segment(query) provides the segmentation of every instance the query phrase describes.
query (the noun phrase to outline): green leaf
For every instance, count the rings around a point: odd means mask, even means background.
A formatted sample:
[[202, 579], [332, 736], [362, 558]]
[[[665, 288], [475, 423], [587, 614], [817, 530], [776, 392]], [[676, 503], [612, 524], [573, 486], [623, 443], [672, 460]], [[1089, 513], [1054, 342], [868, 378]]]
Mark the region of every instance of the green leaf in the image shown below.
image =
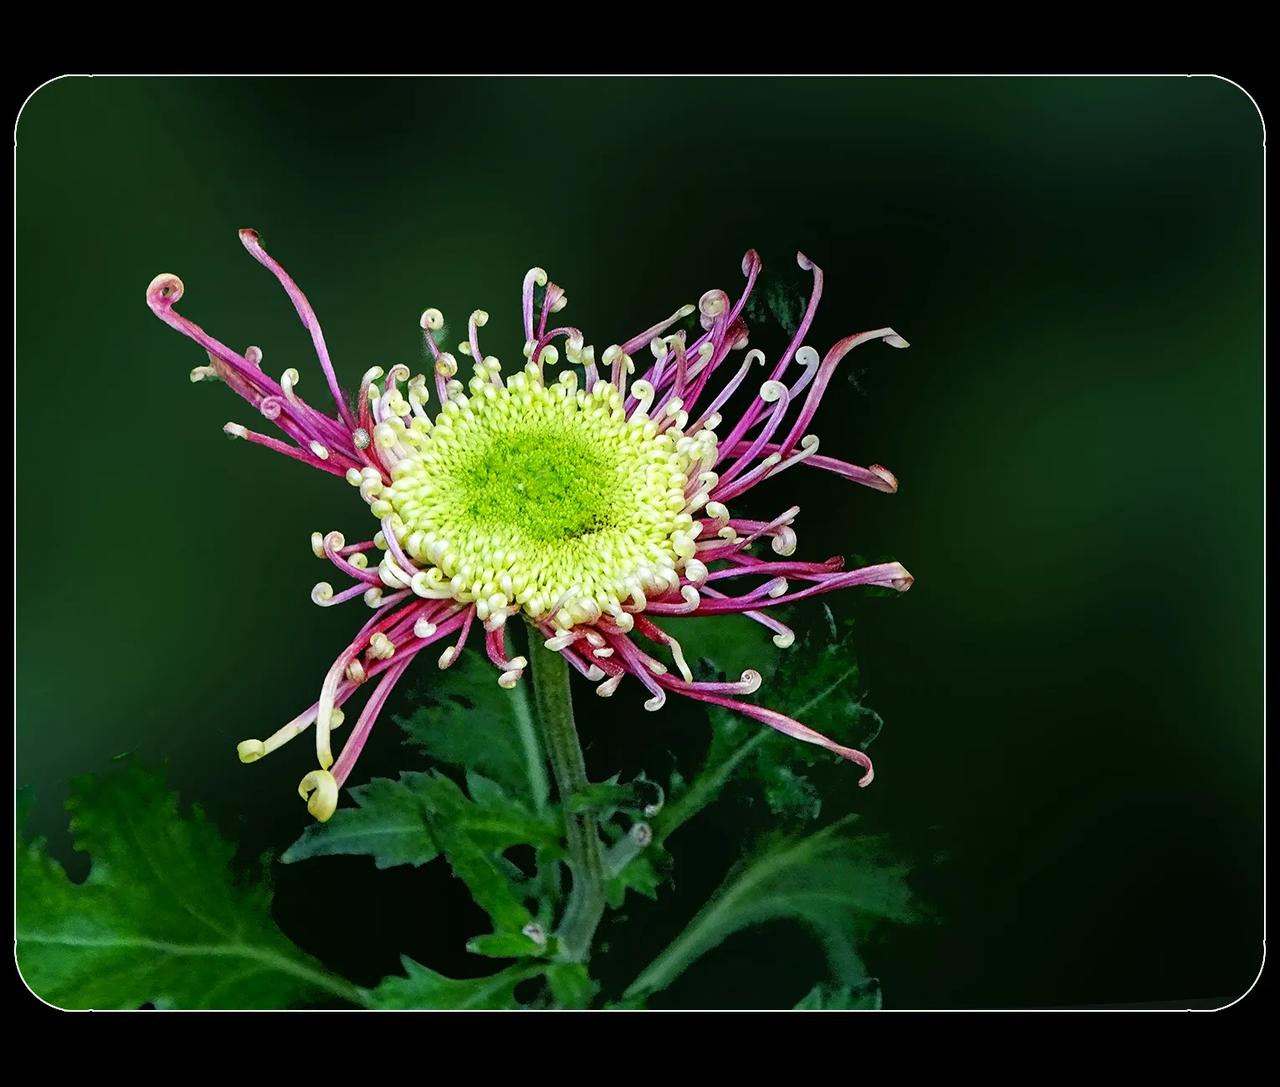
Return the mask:
[[553, 998], [558, 1006], [565, 1009], [584, 1009], [588, 1007], [600, 987], [588, 974], [586, 966], [579, 963], [555, 963], [546, 967], [546, 976]]
[[630, 807], [636, 807], [639, 793], [631, 783], [623, 784], [619, 782], [619, 775], [615, 775], [607, 781], [589, 784], [584, 788], [570, 795], [564, 804], [568, 812], [578, 814], [590, 812], [603, 813], [610, 813]]
[[75, 846], [93, 859], [88, 879], [77, 886], [45, 851], [41, 842], [20, 843], [17, 852], [17, 960], [24, 980], [39, 997], [61, 1008], [100, 1009], [136, 1008], [149, 1003], [162, 1008], [283, 1008], [307, 1003], [361, 1000], [359, 991], [294, 946], [274, 924], [266, 884], [239, 885], [231, 871], [234, 850], [196, 808], [184, 816], [161, 777], [132, 764], [109, 775], [74, 779], [68, 804]]
[[537, 942], [524, 933], [500, 933], [475, 937], [469, 940], [466, 947], [470, 953], [491, 958], [527, 958], [546, 957], [555, 953], [558, 946], [552, 938]]
[[607, 1010], [642, 1010], [646, 1008], [647, 1000], [647, 994], [642, 993], [629, 996], [625, 996], [613, 1001], [606, 1002], [603, 1007]]
[[[712, 706], [707, 709], [712, 726], [712, 738], [702, 770], [655, 824], [656, 835], [662, 840], [718, 796], [730, 779], [748, 769], [759, 782], [772, 813], [802, 820], [815, 820], [821, 812], [821, 798], [802, 770], [838, 758], [816, 746], [799, 742], [731, 711]], [[762, 654], [764, 683], [754, 700], [797, 719], [842, 744], [865, 749], [880, 731], [881, 718], [861, 703], [858, 666], [852, 648], [851, 623], [839, 629], [827, 614], [828, 623], [810, 628], [796, 646], [773, 657]], [[723, 661], [745, 643], [742, 633], [724, 639], [728, 651], [723, 655], [718, 641], [701, 654], [705, 674], [735, 674]], [[783, 668], [789, 653], [804, 661], [804, 668]]]
[[609, 907], [616, 910], [622, 906], [626, 892], [630, 890], [652, 900], [657, 900], [659, 886], [669, 878], [673, 862], [671, 856], [661, 846], [654, 844], [630, 861], [615, 874], [608, 877], [605, 887]]
[[869, 979], [861, 986], [835, 986], [819, 982], [796, 1006], [796, 1010], [879, 1010], [883, 1006], [881, 989], [877, 979]]
[[402, 865], [419, 866], [435, 858], [439, 852], [428, 830], [420, 799], [412, 781], [420, 775], [404, 774], [399, 781], [377, 778], [346, 791], [358, 806], [339, 808], [327, 822], [310, 824], [280, 858], [286, 864], [319, 856], [342, 855], [369, 855], [379, 869]]
[[[489, 914], [498, 933], [519, 934], [535, 920], [506, 872], [496, 863], [494, 853], [505, 845], [512, 845], [510, 812], [481, 807], [469, 800], [458, 786], [441, 772], [418, 776], [418, 787], [430, 833], [457, 876], [466, 883], [476, 903]], [[534, 825], [530, 817], [525, 816], [519, 825], [521, 843], [530, 840], [529, 827]]]
[[[654, 620], [656, 624], [680, 641], [687, 661], [696, 671], [711, 672], [737, 679], [745, 669], [755, 669], [767, 681], [775, 670], [783, 653], [772, 641], [771, 631], [743, 615], [728, 614], [700, 617], [690, 620]], [[697, 668], [699, 661], [704, 662], [704, 669]]]
[[632, 782], [621, 783], [617, 774], [604, 782], [590, 784], [568, 797], [565, 806], [570, 813], [577, 813], [594, 812], [602, 823], [620, 812], [627, 814], [634, 820], [647, 817], [661, 808], [665, 800], [665, 792], [658, 783], [650, 780], [641, 771]]
[[[882, 723], [878, 715], [861, 704], [859, 682], [859, 670], [853, 649], [852, 622], [842, 625], [813, 624], [793, 648], [784, 651], [779, 664], [786, 663], [788, 655], [803, 662], [803, 668], [780, 667], [766, 679], [756, 699], [847, 745], [865, 747], [879, 734]], [[809, 766], [838, 758], [814, 745], [800, 743], [765, 728], [768, 743], [760, 749], [775, 764], [801, 762]], [[756, 723], [715, 707], [711, 716], [717, 732], [709, 758], [717, 757], [723, 749], [737, 747], [744, 732], [757, 730]]]
[[482, 774], [498, 783], [509, 796], [526, 800], [539, 812], [546, 807], [550, 790], [541, 746], [522, 683], [509, 691], [497, 686], [497, 675], [491, 664], [475, 651], [465, 651], [449, 670], [433, 673], [433, 682], [417, 691], [420, 706], [408, 718], [396, 718], [408, 737], [408, 742], [434, 760]]
[[803, 923], [823, 942], [834, 977], [844, 985], [862, 984], [867, 976], [857, 947], [877, 922], [910, 923], [923, 917], [906, 883], [907, 868], [888, 853], [883, 838], [851, 833], [852, 816], [818, 832], [804, 837], [777, 837], [753, 857], [735, 868], [718, 891], [678, 938], [637, 978], [624, 995], [651, 993], [664, 988], [700, 957], [738, 931], [767, 922], [786, 919]]
[[407, 1010], [518, 1009], [522, 1006], [515, 996], [515, 989], [521, 982], [538, 975], [542, 967], [530, 965], [517, 965], [490, 976], [472, 979], [451, 979], [420, 965], [408, 957], [401, 957], [406, 977], [387, 977], [374, 989], [364, 991], [368, 1006], [378, 1009]]
[[467, 776], [473, 799], [469, 801], [451, 781], [444, 787], [435, 781], [444, 776], [436, 772], [403, 772], [398, 780], [376, 779], [350, 790], [358, 808], [340, 808], [327, 823], [310, 825], [281, 858], [286, 864], [313, 857], [338, 854], [371, 855], [380, 869], [400, 864], [421, 865], [441, 853], [428, 816], [443, 799], [457, 831], [463, 832], [480, 847], [497, 852], [520, 843], [551, 851], [559, 849], [559, 829], [551, 814], [539, 817], [508, 797], [496, 783], [475, 773]]

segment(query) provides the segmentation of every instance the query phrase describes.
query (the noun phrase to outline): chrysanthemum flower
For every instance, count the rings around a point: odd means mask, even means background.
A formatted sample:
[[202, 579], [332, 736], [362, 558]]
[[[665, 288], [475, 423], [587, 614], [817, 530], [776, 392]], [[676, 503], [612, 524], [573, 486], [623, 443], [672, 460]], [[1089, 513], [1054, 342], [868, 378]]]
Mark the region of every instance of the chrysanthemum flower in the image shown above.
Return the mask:
[[[863, 767], [862, 786], [873, 778], [870, 759], [777, 712], [741, 699], [760, 688], [760, 675], [750, 670], [732, 682], [695, 682], [678, 640], [651, 620], [740, 613], [767, 627], [778, 647], [791, 647], [795, 636], [768, 609], [855, 585], [909, 588], [913, 578], [896, 562], [843, 571], [841, 558], [794, 562], [796, 506], [767, 521], [736, 518], [729, 506], [760, 482], [799, 465], [819, 468], [882, 492], [897, 491], [895, 476], [880, 465], [864, 468], [817, 454], [818, 439], [807, 432], [835, 368], [852, 349], [870, 340], [908, 346], [890, 327], [842, 338], [823, 356], [803, 344], [822, 293], [822, 272], [801, 253], [797, 262], [814, 277], [812, 293], [796, 333], [739, 419], [726, 421], [720, 411], [766, 357], [755, 348], [728, 362], [749, 340], [743, 310], [762, 265], [754, 250], [742, 260], [746, 286], [735, 302], [719, 289], [597, 356], [576, 327], [547, 327], [566, 304], [565, 292], [534, 267], [523, 283], [524, 365], [504, 379], [498, 359], [482, 353], [478, 338], [488, 314], [476, 310], [459, 349], [473, 371], [467, 384], [458, 379], [459, 359], [436, 343], [444, 317], [430, 308], [420, 318], [433, 365], [429, 378], [400, 365], [365, 372], [353, 407], [341, 392], [318, 321], [306, 298], [252, 230], [242, 230], [243, 246], [281, 282], [310, 335], [336, 410], [326, 414], [297, 395], [298, 371], [268, 377], [257, 346], [238, 353], [174, 310], [185, 289], [177, 275], [161, 274], [146, 289], [155, 316], [205, 348], [209, 364], [192, 370], [192, 381], [220, 378], [283, 433], [283, 440], [228, 422], [224, 431], [346, 480], [368, 506], [379, 527], [371, 538], [348, 544], [341, 532], [312, 533], [312, 550], [336, 569], [347, 588], [320, 581], [310, 595], [321, 607], [361, 599], [374, 613], [332, 663], [315, 702], [269, 738], [239, 744], [240, 760], [254, 762], [314, 725], [318, 768], [305, 775], [299, 790], [315, 818], [328, 819], [392, 687], [422, 650], [447, 639], [438, 667], [453, 664], [475, 626], [504, 688], [518, 683], [528, 661], [507, 651], [505, 624], [518, 614], [606, 698], [630, 677], [647, 690], [646, 710], [658, 710], [671, 692], [738, 711], [796, 739], [821, 746]], [[343, 721], [343, 706], [367, 683], [373, 689], [335, 761], [330, 736]], [[700, 314], [701, 336], [667, 331], [695, 312]], [[562, 353], [570, 367], [549, 378]], [[778, 559], [753, 553], [765, 543]]]

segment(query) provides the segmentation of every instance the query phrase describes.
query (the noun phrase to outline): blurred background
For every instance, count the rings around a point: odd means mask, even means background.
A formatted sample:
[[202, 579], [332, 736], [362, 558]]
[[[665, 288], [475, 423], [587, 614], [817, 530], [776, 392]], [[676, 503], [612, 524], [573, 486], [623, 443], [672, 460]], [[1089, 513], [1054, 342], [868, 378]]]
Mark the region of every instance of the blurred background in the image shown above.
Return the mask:
[[[255, 226], [314, 303], [345, 386], [372, 364], [420, 363], [419, 312], [436, 305], [459, 331], [473, 307], [488, 309], [487, 351], [518, 359], [520, 277], [537, 263], [568, 289], [571, 320], [602, 348], [717, 285], [736, 293], [745, 248], [798, 284], [797, 248], [825, 269], [827, 289], [810, 342], [822, 350], [848, 332], [891, 324], [913, 344], [905, 353], [869, 344], [844, 363], [815, 423], [826, 454], [892, 468], [902, 489], [886, 496], [802, 468], [754, 494], [747, 516], [799, 503], [800, 556], [897, 557], [917, 578], [904, 598], [827, 597], [837, 618], [853, 617], [867, 702], [884, 717], [872, 789], [856, 790], [845, 766], [821, 771], [825, 815], [855, 810], [919, 861], [916, 882], [940, 923], [889, 932], [866, 954], [892, 1008], [1225, 1004], [1251, 985], [1262, 958], [1263, 145], [1260, 117], [1243, 91], [1220, 79], [62, 79], [37, 90], [17, 128], [17, 780], [38, 787], [35, 826], [77, 873], [61, 808], [68, 776], [105, 770], [126, 751], [157, 765], [252, 855], [284, 849], [308, 820], [294, 790], [310, 759], [293, 748], [250, 768], [236, 762], [235, 742], [269, 733], [307, 704], [364, 608], [315, 609], [311, 530], [365, 533], [367, 514], [343, 483], [221, 435], [225, 420], [252, 423], [252, 411], [221, 385], [187, 383], [203, 354], [150, 316], [143, 289], [162, 270], [186, 280], [182, 311], [233, 346], [261, 345], [269, 372], [299, 368], [302, 394], [322, 401], [323, 379], [287, 298], [239, 246], [236, 228]], [[275, 867], [278, 919], [297, 942], [364, 984], [395, 970], [401, 951], [448, 974], [477, 971], [461, 948], [482, 917], [443, 866], [381, 872], [359, 857]], [[732, 938], [662, 996], [668, 1006], [763, 1006], [796, 1001], [824, 971], [819, 949], [793, 928], [778, 924]], [[740, 827], [761, 815], [728, 802], [674, 838], [676, 889], [632, 909], [626, 947], [606, 948], [602, 969], [624, 983], [671, 938], [738, 852]], [[593, 777], [660, 766], [706, 745], [705, 724], [681, 707], [647, 715], [634, 689], [582, 723]], [[389, 718], [366, 750], [360, 780], [409, 765]], [[774, 355], [786, 339], [763, 328], [752, 342]], [[413, 703], [407, 682], [389, 709]]]

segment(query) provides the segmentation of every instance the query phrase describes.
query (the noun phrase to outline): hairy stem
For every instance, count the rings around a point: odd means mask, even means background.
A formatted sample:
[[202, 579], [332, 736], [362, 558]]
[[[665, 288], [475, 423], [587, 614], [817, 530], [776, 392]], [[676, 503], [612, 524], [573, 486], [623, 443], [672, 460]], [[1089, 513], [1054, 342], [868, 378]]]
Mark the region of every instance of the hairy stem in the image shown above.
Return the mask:
[[[546, 649], [536, 631], [530, 631], [530, 649], [536, 714], [562, 803], [588, 786], [585, 764], [573, 717], [568, 665], [558, 653]], [[583, 962], [589, 958], [591, 943], [605, 908], [605, 869], [601, 842], [592, 811], [576, 814], [566, 811], [564, 815], [572, 885], [567, 906], [557, 933], [565, 958], [570, 961]]]

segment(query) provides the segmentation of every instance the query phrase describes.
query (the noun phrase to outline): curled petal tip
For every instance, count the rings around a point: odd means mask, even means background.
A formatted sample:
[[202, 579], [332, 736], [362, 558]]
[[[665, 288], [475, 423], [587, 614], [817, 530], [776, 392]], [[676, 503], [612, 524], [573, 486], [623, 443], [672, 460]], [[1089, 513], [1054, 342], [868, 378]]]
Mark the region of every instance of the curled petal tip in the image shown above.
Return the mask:
[[308, 810], [319, 822], [326, 822], [336, 810], [338, 797], [338, 786], [334, 777], [327, 769], [313, 770], [303, 778], [298, 789], [300, 797], [307, 801]]
[[874, 464], [869, 466], [868, 470], [884, 481], [887, 489], [887, 493], [897, 493], [899, 485], [895, 475], [888, 469], [882, 465]]
[[237, 753], [241, 762], [247, 764], [254, 762], [266, 755], [266, 748], [262, 741], [255, 739], [241, 741], [237, 746]]
[[753, 268], [758, 269], [761, 264], [761, 259], [758, 252], [753, 248], [747, 250], [743, 257], [742, 266], [742, 272], [744, 276], [750, 275]]
[[884, 338], [884, 342], [890, 346], [901, 349], [908, 348], [910, 345], [908, 341], [895, 332], [892, 332]]
[[866, 765], [865, 772], [858, 782], [858, 786], [864, 788], [870, 785], [874, 779], [874, 770], [869, 761]]
[[185, 289], [182, 281], [177, 275], [170, 273], [162, 273], [153, 278], [148, 287], [146, 293], [147, 302], [152, 311], [166, 310], [181, 298]]
[[913, 576], [900, 564], [894, 564], [897, 569], [891, 579], [890, 583], [892, 587], [900, 592], [905, 592], [909, 590], [913, 584], [914, 580]]
[[797, 264], [801, 269], [806, 271], [811, 270], [814, 266], [813, 262], [801, 251], [797, 251], [796, 258]]
[[238, 233], [242, 244], [248, 249], [261, 245], [261, 237], [258, 231], [252, 228], [241, 228]]

